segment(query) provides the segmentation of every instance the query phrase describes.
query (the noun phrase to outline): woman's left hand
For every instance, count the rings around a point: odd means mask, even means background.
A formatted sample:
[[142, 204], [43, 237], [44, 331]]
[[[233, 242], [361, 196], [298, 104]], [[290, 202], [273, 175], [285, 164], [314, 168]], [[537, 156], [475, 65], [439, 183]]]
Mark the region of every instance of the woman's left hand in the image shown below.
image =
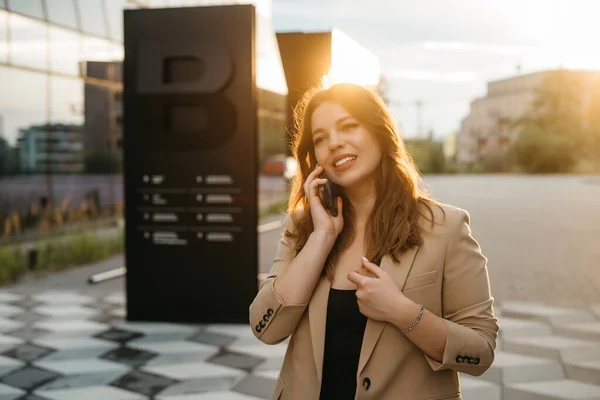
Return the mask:
[[398, 317], [397, 313], [405, 307], [410, 307], [413, 302], [402, 293], [393, 279], [388, 273], [375, 264], [370, 262], [364, 257], [361, 258], [363, 266], [367, 272], [371, 273], [374, 277], [365, 276], [356, 271], [349, 272], [347, 276], [349, 280], [357, 285], [356, 296], [360, 312], [367, 317], [371, 319], [380, 321], [391, 322]]

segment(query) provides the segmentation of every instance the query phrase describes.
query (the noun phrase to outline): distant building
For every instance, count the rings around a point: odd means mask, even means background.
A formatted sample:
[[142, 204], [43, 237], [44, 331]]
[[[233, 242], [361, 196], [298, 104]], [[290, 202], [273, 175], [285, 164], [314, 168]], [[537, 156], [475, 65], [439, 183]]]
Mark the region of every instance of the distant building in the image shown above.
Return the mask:
[[[519, 131], [511, 126], [511, 122], [515, 121], [530, 109], [535, 98], [535, 90], [542, 82], [546, 75], [554, 71], [542, 71], [534, 73], [521, 75], [489, 82], [487, 96], [474, 99], [471, 103], [470, 113], [462, 120], [460, 130], [457, 137], [457, 163], [464, 165], [471, 165], [487, 158], [505, 154], [518, 135]], [[596, 71], [579, 71], [584, 80], [597, 79], [600, 73]]]
[[82, 132], [81, 126], [71, 125], [53, 124], [55, 125], [35, 126], [25, 129], [20, 129], [20, 135], [17, 141], [19, 162], [21, 171], [28, 173], [44, 173], [48, 171], [52, 173], [79, 173], [84, 170]]

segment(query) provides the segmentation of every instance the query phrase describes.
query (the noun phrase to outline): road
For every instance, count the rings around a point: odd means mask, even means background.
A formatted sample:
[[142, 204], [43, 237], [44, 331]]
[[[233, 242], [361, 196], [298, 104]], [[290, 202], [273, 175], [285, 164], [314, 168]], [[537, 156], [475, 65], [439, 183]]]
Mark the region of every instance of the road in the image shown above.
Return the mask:
[[[542, 301], [554, 305], [584, 307], [600, 302], [600, 177], [564, 176], [426, 176], [425, 181], [437, 200], [466, 209], [470, 214], [473, 237], [480, 243], [483, 253], [487, 258], [493, 297], [500, 303], [505, 299]], [[123, 265], [123, 258], [118, 256], [97, 265], [52, 276], [43, 281], [21, 283], [14, 288], [26, 292], [54, 288], [110, 293], [123, 288], [122, 281], [107, 282], [92, 288], [85, 286], [85, 280], [90, 274]], [[268, 274], [281, 232], [280, 228], [259, 234], [259, 271]]]

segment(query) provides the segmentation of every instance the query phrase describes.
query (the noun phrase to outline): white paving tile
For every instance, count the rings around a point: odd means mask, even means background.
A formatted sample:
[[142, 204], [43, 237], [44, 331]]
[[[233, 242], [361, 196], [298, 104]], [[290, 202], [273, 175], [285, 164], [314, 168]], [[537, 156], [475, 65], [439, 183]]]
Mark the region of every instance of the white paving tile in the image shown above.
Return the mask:
[[482, 375], [478, 378], [487, 381], [498, 384], [502, 384], [539, 381], [560, 379], [564, 378], [562, 367], [559, 361], [545, 358], [535, 357], [501, 351], [497, 351], [494, 362], [490, 368]]
[[126, 305], [126, 297], [124, 292], [114, 292], [103, 298], [103, 300], [106, 302], [115, 304], [120, 305]]
[[0, 333], [4, 333], [13, 331], [18, 329], [25, 325], [23, 323], [13, 320], [0, 317]]
[[93, 297], [81, 295], [75, 291], [62, 291], [54, 290], [42, 292], [31, 297], [38, 301], [51, 304], [58, 304], [73, 305], [77, 304], [81, 305], [86, 304], [91, 304], [96, 301]]
[[560, 335], [583, 339], [588, 340], [594, 340], [600, 342], [600, 321], [596, 322], [576, 323], [561, 325], [556, 325], [554, 329], [556, 333]]
[[104, 340], [89, 337], [73, 336], [53, 334], [40, 337], [33, 340], [34, 343], [44, 346], [60, 350], [71, 350], [94, 349], [104, 349], [108, 350], [114, 348], [119, 347], [118, 343], [111, 342]]
[[180, 324], [166, 323], [135, 322], [123, 321], [114, 325], [117, 327], [126, 330], [145, 333], [146, 335], [167, 334], [181, 333], [182, 334], [191, 334], [199, 330], [199, 328]]
[[161, 354], [190, 353], [194, 353], [206, 355], [207, 358], [214, 354], [218, 353], [221, 349], [217, 346], [213, 346], [187, 341], [175, 341], [153, 342], [141, 342], [138, 340], [133, 340], [128, 343], [128, 347], [144, 350]]
[[221, 333], [233, 336], [241, 337], [244, 336], [251, 336], [256, 339], [249, 324], [209, 324], [205, 330], [216, 333]]
[[12, 305], [0, 303], [0, 317], [9, 317], [23, 313], [25, 311], [22, 308]]
[[147, 400], [146, 396], [109, 386], [94, 386], [90, 387], [53, 390], [40, 390], [33, 393], [36, 395], [54, 400], [110, 400]]
[[78, 305], [56, 304], [47, 304], [49, 305], [44, 305], [33, 308], [33, 311], [40, 314], [52, 317], [56, 319], [68, 319], [66, 318], [75, 319], [79, 318], [82, 319], [88, 319], [99, 314], [101, 310], [92, 309]]
[[504, 398], [512, 400], [595, 400], [600, 399], [600, 386], [588, 384], [566, 379], [564, 380], [536, 382], [514, 384], [508, 385], [504, 388]]
[[463, 400], [479, 400], [483, 399], [488, 400], [502, 400], [501, 386], [463, 374], [460, 374], [460, 381], [462, 397]]
[[127, 372], [130, 368], [129, 366], [122, 364], [101, 359], [94, 359], [90, 358], [88, 359], [57, 361], [47, 361], [43, 359], [40, 361], [34, 363], [34, 365], [66, 375], [85, 374], [108, 372]]
[[0, 290], [0, 303], [3, 303], [17, 301], [21, 300], [24, 296], [14, 293], [2, 290]]
[[24, 343], [24, 340], [15, 337], [3, 335], [0, 334], [0, 352], [3, 352], [10, 349], [15, 347], [22, 343]]
[[283, 343], [275, 345], [267, 345], [261, 342], [260, 344], [253, 345], [237, 346], [233, 345], [226, 347], [229, 351], [242, 353], [264, 358], [279, 358], [283, 359], [286, 353], [288, 345], [287, 343]]
[[214, 392], [191, 394], [180, 395], [164, 396], [157, 396], [156, 399], [159, 400], [255, 400], [260, 398], [234, 392], [226, 391], [217, 391], [219, 392]]
[[0, 399], [5, 400], [13, 400], [18, 398], [24, 395], [26, 392], [20, 389], [19, 389], [0, 383]]
[[579, 361], [569, 361], [565, 362], [565, 367], [567, 378], [587, 383], [600, 385], [600, 360], [596, 359], [597, 360]]
[[279, 378], [280, 370], [278, 369], [276, 370], [269, 370], [259, 371], [253, 372], [252, 376], [259, 376], [275, 380], [275, 381]]
[[540, 321], [533, 321], [517, 318], [504, 317], [499, 318], [498, 324], [500, 328], [499, 337], [506, 338], [528, 336], [533, 336], [552, 335], [552, 328], [548, 323]]
[[591, 350], [598, 346], [597, 342], [583, 340], [561, 336], [551, 335], [553, 336], [524, 337], [507, 339], [504, 340], [504, 351], [521, 354], [558, 360], [572, 351], [585, 351], [587, 348]]
[[587, 310], [549, 306], [535, 302], [509, 302], [503, 302], [503, 317], [527, 319], [544, 321], [550, 323], [585, 322], [595, 321], [593, 313]]
[[6, 357], [0, 355], [0, 376], [3, 376], [10, 373], [12, 371], [24, 366], [25, 365], [24, 363], [19, 361], [12, 358]]
[[93, 321], [81, 320], [62, 320], [51, 319], [39, 321], [33, 324], [34, 327], [47, 330], [52, 332], [71, 335], [78, 335], [91, 334], [103, 331], [109, 329], [109, 325]]
[[142, 368], [143, 370], [179, 380], [198, 378], [205, 378], [229, 376], [237, 376], [235, 377], [246, 375], [246, 373], [240, 370], [223, 366], [201, 362], [190, 362], [188, 363], [173, 364], [165, 365], [147, 366]]

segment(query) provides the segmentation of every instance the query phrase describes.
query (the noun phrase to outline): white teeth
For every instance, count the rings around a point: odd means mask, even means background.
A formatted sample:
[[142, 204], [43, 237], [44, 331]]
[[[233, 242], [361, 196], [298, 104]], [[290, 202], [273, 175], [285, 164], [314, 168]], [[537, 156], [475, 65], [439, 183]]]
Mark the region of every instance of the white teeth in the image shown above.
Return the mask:
[[335, 165], [336, 167], [341, 165], [349, 161], [355, 160], [355, 157], [347, 157], [343, 159], [342, 159], [335, 163]]

